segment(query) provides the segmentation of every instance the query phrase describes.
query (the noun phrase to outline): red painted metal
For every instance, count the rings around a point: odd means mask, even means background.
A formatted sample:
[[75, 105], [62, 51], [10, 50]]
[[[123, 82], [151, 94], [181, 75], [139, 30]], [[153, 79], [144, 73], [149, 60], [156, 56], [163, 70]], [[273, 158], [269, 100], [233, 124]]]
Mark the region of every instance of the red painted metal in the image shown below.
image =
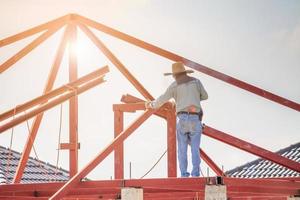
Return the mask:
[[208, 136], [235, 147], [236, 147], [245, 151], [251, 153], [260, 157], [271, 161], [293, 170], [297, 172], [300, 172], [300, 163], [298, 163], [294, 161], [277, 154], [250, 143], [240, 139], [227, 134], [221, 131], [212, 128], [208, 126], [205, 126], [203, 133]]
[[176, 112], [174, 107], [171, 107], [173, 108], [169, 110], [167, 116], [167, 150], [168, 168], [168, 177], [177, 177], [177, 170], [176, 145]]
[[60, 150], [65, 149], [71, 150], [69, 149], [75, 150], [76, 149], [80, 149], [80, 143], [75, 144], [77, 143], [60, 143], [59, 145], [59, 149], [62, 149]]
[[[153, 114], [157, 115], [167, 120], [168, 126], [168, 176], [176, 176], [176, 156], [175, 111], [170, 104], [166, 104], [158, 110], [149, 110], [139, 117], [136, 121], [123, 131], [123, 123], [120, 114], [125, 111], [132, 112], [145, 109], [143, 100], [127, 95], [121, 99], [127, 104], [114, 105], [115, 117], [115, 133], [116, 138], [93, 160], [79, 172], [73, 168], [73, 177], [67, 183], [39, 184], [17, 184], [0, 186], [0, 199], [49, 199], [63, 199], [110, 199], [116, 198], [122, 187], [143, 187], [145, 199], [186, 199], [203, 198], [205, 185], [209, 182], [215, 184], [215, 178], [210, 178], [210, 182], [205, 178], [181, 178], [130, 180], [92, 181], [81, 182], [81, 180], [114, 150], [116, 159], [115, 168], [119, 168], [115, 173], [115, 177], [123, 178], [123, 166], [119, 164], [123, 162], [123, 141], [148, 118]], [[150, 94], [103, 43], [90, 31], [89, 26], [171, 60], [176, 61], [181, 61], [187, 66], [206, 74], [290, 108], [300, 111], [300, 105], [294, 102], [219, 72], [175, 54], [98, 23], [78, 15], [71, 14], [48, 23], [41, 25], [0, 41], [0, 47], [4, 46], [44, 30], [48, 30], [26, 47], [0, 66], [0, 72], [4, 71], [49, 37], [67, 22], [70, 35], [66, 35], [67, 29], [64, 38], [68, 37], [75, 42], [77, 24], [82, 30], [147, 100], [154, 99]], [[32, 127], [32, 132], [36, 134], [44, 111], [94, 86], [103, 82], [103, 77], [95, 77], [86, 83], [81, 85], [84, 81], [79, 79], [78, 86], [73, 86], [76, 81], [69, 84], [67, 88], [63, 87], [48, 93], [51, 89], [62, 57], [66, 39], [63, 39], [57, 54], [44, 93], [47, 94], [0, 115], [0, 121], [31, 108], [30, 112], [22, 115], [0, 126], [0, 133], [38, 114], [36, 125]], [[229, 199], [283, 199], [291, 195], [299, 195], [300, 183], [298, 179], [249, 179], [234, 179], [224, 177]], [[266, 150], [262, 148], [206, 126], [203, 133], [208, 136], [291, 169], [300, 172], [300, 164]], [[70, 124], [71, 136], [69, 146], [77, 148], [77, 103], [75, 99], [70, 107], [70, 119], [74, 122]], [[201, 149], [202, 159], [219, 175], [224, 175], [218, 167]], [[77, 79], [77, 73], [74, 69], [77, 65], [76, 58], [70, 54], [70, 81]], [[78, 163], [78, 158], [70, 162], [70, 166]], [[21, 178], [22, 170], [19, 170], [16, 180]], [[29, 155], [32, 143], [25, 146], [29, 149]], [[26, 164], [26, 155], [21, 164]]]
[[223, 172], [214, 162], [201, 148], [199, 148], [201, 160], [202, 158], [207, 164], [216, 174], [216, 175], [220, 176], [224, 176], [224, 173]]
[[0, 41], [0, 47], [2, 47], [18, 41], [26, 38], [38, 33], [46, 30], [52, 27], [57, 27], [55, 26], [63, 24], [69, 20], [70, 16], [71, 15], [66, 15], [51, 21], [37, 26], [22, 32], [6, 38], [1, 40]]
[[[25, 167], [31, 151], [34, 142], [40, 125], [41, 121], [43, 117], [43, 113], [38, 114], [35, 118], [25, 145], [15, 174], [13, 182], [18, 184], [21, 180]], [[69, 33], [69, 29], [66, 29], [57, 51], [54, 62], [51, 69], [50, 73], [48, 77], [47, 83], [44, 89], [43, 94], [45, 94], [49, 92], [52, 88], [57, 75], [58, 70], [61, 63], [64, 52], [66, 45], [67, 40]], [[5, 112], [8, 113], [15, 114], [22, 111], [26, 109], [25, 103], [21, 106], [25, 109], [19, 108], [21, 109], [14, 109], [10, 112]], [[27, 105], [34, 106], [33, 102], [29, 102]]]
[[[164, 116], [164, 118], [167, 118], [167, 125], [168, 155], [168, 177], [177, 177], [176, 152], [176, 120], [175, 111], [174, 107], [167, 112], [167, 116]], [[123, 129], [123, 112], [134, 112], [137, 110], [145, 110], [145, 106], [144, 102], [136, 102], [138, 103], [117, 104], [113, 104], [113, 108], [115, 115], [114, 125], [115, 127], [115, 136], [116, 138]], [[123, 144], [120, 144], [120, 147], [116, 147], [115, 152], [115, 179], [123, 179], [123, 168], [124, 170], [123, 161]], [[133, 96], [130, 97], [135, 103], [137, 99], [136, 100]], [[160, 110], [154, 112], [157, 116]], [[126, 99], [121, 100], [126, 102]], [[167, 106], [161, 107], [163, 108], [168, 107]]]
[[[122, 96], [121, 101], [128, 104], [135, 103], [137, 104], [140, 103], [144, 104], [145, 102], [145, 101], [129, 94], [127, 94]], [[168, 108], [164, 106], [166, 106], [166, 104], [164, 105], [156, 111], [155, 115], [156, 115], [164, 119], [166, 119], [167, 114], [168, 110]], [[145, 108], [144, 106], [142, 110], [146, 109]], [[142, 106], [141, 107], [142, 109]]]
[[62, 27], [62, 24], [56, 26], [55, 27], [48, 30], [33, 41], [17, 53], [2, 64], [1, 63], [0, 69], [0, 73], [4, 72], [6, 70], [22, 58], [39, 45], [47, 39], [52, 35], [59, 29]]
[[151, 100], [155, 99], [152, 96], [143, 86], [127, 69], [117, 58], [104, 44], [104, 43], [95, 36], [86, 25], [82, 24], [78, 24], [81, 29], [91, 40], [104, 54], [118, 69], [128, 80], [130, 82], [131, 82], [134, 87], [147, 99]]
[[[77, 56], [76, 52], [77, 44], [77, 28], [75, 24], [69, 24], [70, 28], [69, 45], [69, 82], [73, 82], [77, 80], [78, 75], [77, 68]], [[78, 96], [76, 95], [72, 97], [71, 97], [69, 101], [69, 143], [72, 144], [78, 144]], [[74, 176], [78, 171], [78, 148], [74, 149], [69, 149], [69, 174], [70, 178]]]
[[[116, 106], [117, 108], [127, 112], [133, 112], [136, 110], [141, 109], [141, 110], [143, 109], [143, 105], [142, 105], [137, 102], [142, 102], [144, 101], [140, 99], [131, 95], [127, 94], [128, 95], [123, 95], [121, 99], [122, 102], [129, 103], [127, 104], [114, 104], [114, 108]], [[223, 172], [205, 152], [201, 149], [200, 150], [201, 157], [208, 165], [216, 174], [216, 175], [223, 176], [224, 176], [224, 174]], [[166, 114], [159, 115], [162, 116], [160, 117], [166, 118], [167, 115], [169, 115], [170, 110], [167, 110]], [[175, 153], [175, 160], [176, 158], [176, 151]], [[157, 113], [158, 112], [154, 113], [157, 114]], [[134, 103], [136, 104], [131, 104]], [[172, 112], [174, 112], [173, 110]], [[169, 145], [169, 142], [168, 143]], [[176, 149], [176, 146], [175, 147]]]
[[84, 76], [72, 83], [63, 86], [46, 93], [42, 96], [36, 98], [20, 105], [17, 105], [17, 107], [5, 112], [1, 114], [0, 115], [0, 121], [2, 121], [11, 117], [13, 117], [14, 114], [18, 114], [24, 111], [25, 111], [29, 110], [35, 106], [37, 106], [46, 103], [49, 99], [54, 98], [58, 95], [59, 95], [70, 90], [71, 88], [75, 88], [93, 79], [98, 78], [109, 72], [109, 70], [108, 65], [104, 67], [100, 68]]
[[154, 110], [148, 110], [135, 121], [125, 130], [121, 133], [120, 132], [119, 136], [114, 139], [111, 144], [107, 146], [104, 150], [99, 153], [96, 157], [71, 179], [60, 189], [49, 199], [51, 200], [58, 200], [63, 197], [68, 193], [70, 189], [75, 187], [80, 181], [83, 178], [92, 170], [103, 160], [121, 143], [136, 129], [147, 119], [154, 113]]
[[113, 110], [119, 110], [125, 112], [136, 112], [138, 110], [145, 110], [145, 103], [130, 103], [128, 104], [113, 104]]
[[169, 59], [173, 61], [181, 61], [187, 66], [201, 72], [218, 79], [235, 86], [255, 94], [267, 99], [298, 111], [300, 111], [300, 104], [277, 95], [237, 79], [225, 74], [212, 69], [206, 66], [197, 63], [193, 61], [178, 55], [166, 50], [153, 45], [116, 30], [95, 21], [89, 19], [82, 16], [77, 15], [73, 17], [81, 23], [89, 26], [103, 32], [132, 44], [149, 51], [158, 55]]
[[[134, 109], [142, 109], [143, 106], [138, 104], [138, 106], [134, 104], [135, 105], [132, 109], [132, 106], [129, 107], [128, 104], [132, 103], [144, 102], [144, 101], [140, 99], [129, 94], [127, 94], [122, 96], [121, 101], [127, 103], [127, 104], [114, 104], [114, 108], [116, 105], [120, 110], [120, 108], [124, 111], [128, 112], [132, 112], [136, 110]], [[214, 162], [201, 148], [200, 151], [201, 157], [215, 173], [220, 176], [224, 176], [224, 174], [220, 168]], [[161, 107], [160, 112], [162, 114], [158, 114], [158, 112], [154, 113], [157, 115], [163, 118], [167, 118], [165, 117], [168, 116], [170, 112], [175, 112], [174, 110], [170, 111], [170, 109], [168, 110], [163, 110]], [[174, 153], [169, 156], [175, 158], [175, 162], [176, 164], [176, 133], [175, 135], [175, 153]], [[173, 138], [171, 139], [168, 137], [171, 141], [167, 143], [169, 144], [168, 145], [172, 142], [174, 147], [174, 142]], [[176, 127], [176, 120], [175, 123], [175, 129]], [[170, 161], [170, 162], [174, 162], [174, 161]], [[171, 177], [173, 176], [169, 176], [167, 177]], [[171, 105], [170, 105], [171, 107], [173, 106]], [[169, 121], [168, 118], [167, 121]]]
[[300, 181], [298, 181], [294, 179], [291, 178], [290, 180], [283, 180], [280, 178], [247, 178], [249, 179], [243, 178], [237, 178], [225, 177], [224, 180], [224, 184], [227, 185], [246, 186], [260, 186], [264, 187], [283, 188], [299, 188], [300, 186]]
[[[115, 148], [114, 153], [114, 175], [115, 179], [124, 179], [124, 143], [121, 143]], [[123, 131], [124, 127], [124, 121], [123, 123], [124, 116], [123, 112], [119, 110], [114, 110], [114, 137], [116, 138]]]
[[[116, 198], [120, 193], [122, 187], [134, 187], [143, 188], [144, 196], [145, 199], [179, 199], [185, 197], [194, 198], [197, 194], [200, 199], [204, 198], [204, 191], [207, 184], [207, 178], [168, 178], [166, 179], [142, 179], [120, 180], [94, 181], [86, 181], [80, 182], [75, 187], [70, 189], [68, 195], [65, 196], [66, 199], [73, 198], [81, 199], [86, 198], [95, 198], [97, 197], [102, 199], [109, 198]], [[228, 198], [232, 199], [239, 198], [244, 199], [269, 198], [273, 197], [275, 199], [281, 197], [286, 197], [290, 195], [299, 195], [300, 182], [264, 179], [246, 179], [226, 178], [225, 176], [224, 181], [227, 187], [227, 192]], [[17, 197], [48, 197], [54, 194], [65, 183], [46, 183], [42, 184], [24, 184], [0, 185], [0, 196]], [[210, 179], [215, 180], [215, 177], [209, 177]]]
[[[47, 110], [67, 100], [73, 96], [76, 95], [80, 94], [93, 87], [103, 82], [104, 82], [103, 77], [103, 75], [101, 76], [97, 78], [91, 79], [80, 85], [76, 88], [71, 86], [75, 84], [73, 83], [69, 84], [65, 86], [61, 86], [69, 89], [64, 92], [64, 93], [57, 98], [55, 98], [51, 101], [40, 105], [39, 107], [32, 109], [27, 113], [20, 116], [0, 126], [0, 133], [1, 133], [10, 128], [27, 120], [34, 116]], [[96, 71], [97, 72], [102, 71], [104, 70], [102, 69]], [[70, 86], [75, 89], [70, 90]], [[39, 99], [43, 99], [43, 96], [39, 98]], [[90, 74], [89, 75], [93, 74], [94, 76], [95, 72]], [[78, 85], [79, 80], [78, 82], [76, 82]], [[58, 89], [61, 90], [61, 88]], [[48, 95], [51, 96], [53, 95]]]
[[250, 195], [246, 197], [231, 197], [230, 200], [232, 199], [233, 200], [286, 200], [289, 198], [286, 196], [276, 196], [268, 195], [260, 196]]
[[22, 115], [0, 126], [0, 132], [4, 132], [4, 131], [33, 117], [61, 103], [76, 95], [80, 94], [93, 87], [99, 84], [104, 82], [103, 78], [98, 78], [93, 80], [79, 88], [75, 90], [73, 90], [59, 97], [48, 103], [42, 105], [35, 109], [33, 109], [28, 113]]

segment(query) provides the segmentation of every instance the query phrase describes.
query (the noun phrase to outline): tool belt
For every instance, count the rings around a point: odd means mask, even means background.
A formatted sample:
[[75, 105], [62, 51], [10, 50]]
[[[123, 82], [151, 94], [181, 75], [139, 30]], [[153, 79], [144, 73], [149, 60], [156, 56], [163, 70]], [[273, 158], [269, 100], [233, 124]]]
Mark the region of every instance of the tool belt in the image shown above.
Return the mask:
[[202, 121], [203, 117], [203, 112], [201, 109], [200, 112], [193, 112], [181, 111], [177, 112], [177, 115], [182, 114], [194, 115], [198, 115], [200, 121]]

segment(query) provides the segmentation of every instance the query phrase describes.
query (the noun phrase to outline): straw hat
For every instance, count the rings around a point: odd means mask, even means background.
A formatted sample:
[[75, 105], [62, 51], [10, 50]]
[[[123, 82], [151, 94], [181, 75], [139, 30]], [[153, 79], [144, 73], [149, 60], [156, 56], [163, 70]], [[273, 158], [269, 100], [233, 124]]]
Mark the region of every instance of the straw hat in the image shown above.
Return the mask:
[[176, 62], [172, 64], [172, 73], [164, 73], [165, 76], [171, 75], [175, 75], [183, 72], [189, 73], [193, 73], [195, 71], [191, 70], [186, 70], [183, 63], [181, 62]]

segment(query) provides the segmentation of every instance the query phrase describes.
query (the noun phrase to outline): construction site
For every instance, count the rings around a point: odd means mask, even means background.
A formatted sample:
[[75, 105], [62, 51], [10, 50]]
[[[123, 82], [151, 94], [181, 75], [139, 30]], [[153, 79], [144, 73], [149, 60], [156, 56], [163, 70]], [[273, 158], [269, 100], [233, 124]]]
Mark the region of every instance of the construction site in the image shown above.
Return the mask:
[[[51, 68], [47, 73], [47, 79], [40, 94], [28, 100], [0, 112], [0, 134], [12, 134], [18, 130], [16, 126], [23, 125], [28, 134], [23, 150], [19, 152], [12, 149], [13, 135], [10, 148], [0, 147], [0, 199], [33, 200], [45, 199], [56, 200], [60, 199], [75, 200], [101, 199], [110, 200], [148, 200], [152, 199], [163, 200], [196, 200], [200, 199], [211, 200], [296, 200], [300, 199], [300, 142], [296, 141], [288, 147], [275, 152], [269, 150], [262, 145], [258, 145], [240, 138], [235, 134], [227, 133], [207, 124], [203, 125], [202, 135], [234, 148], [259, 158], [256, 160], [231, 170], [224, 170], [222, 164], [216, 162], [202, 146], [199, 148], [201, 159], [209, 169], [198, 177], [178, 178], [178, 169], [176, 137], [176, 111], [174, 105], [170, 102], [166, 103], [158, 109], [146, 109], [145, 102], [156, 99], [141, 81], [146, 77], [136, 77], [122, 61], [95, 32], [95, 30], [136, 47], [140, 50], [173, 62], [181, 62], [188, 68], [222, 82], [241, 91], [257, 96], [268, 102], [300, 114], [300, 104], [242, 80], [238, 79], [135, 37], [83, 16], [72, 13], [38, 25], [0, 40], [0, 49], [30, 37], [35, 36], [30, 42], [3, 62], [0, 67], [1, 75], [6, 73], [31, 52], [40, 46], [56, 33], [61, 32], [58, 45]], [[113, 113], [113, 139], [105, 146], [99, 146], [100, 152], [80, 144], [79, 137], [78, 125], [83, 118], [78, 110], [78, 98], [89, 91], [109, 83], [111, 73], [120, 73], [126, 80], [139, 94], [129, 94], [125, 90], [119, 101], [106, 105]], [[139, 133], [139, 127], [147, 123], [148, 119], [154, 117], [163, 125], [166, 151], [162, 156], [166, 155], [166, 177], [146, 177], [152, 169], [140, 178], [132, 178], [130, 162], [130, 175], [124, 174], [128, 169], [124, 144], [127, 139]], [[68, 104], [67, 113], [68, 121], [62, 121], [62, 115], [54, 117], [59, 124], [59, 135], [61, 135], [61, 126], [69, 126], [67, 142], [58, 141], [57, 146], [51, 146], [44, 141], [44, 148], [67, 152], [68, 169], [63, 169], [45, 162], [40, 161], [36, 153], [32, 159], [36, 138], [41, 134], [39, 130], [45, 114], [55, 108], [61, 113], [63, 102]], [[79, 31], [86, 36], [99, 52], [103, 56], [109, 61], [82, 76], [78, 72], [78, 58], [74, 50], [78, 37]], [[107, 174], [107, 180], [92, 179], [87, 176], [109, 156], [113, 158], [113, 174]], [[54, 85], [64, 58], [67, 65], [68, 80], [66, 84]], [[78, 157], [79, 153], [83, 148], [93, 152], [95, 156], [91, 159]], [[140, 114], [131, 121], [133, 112]], [[101, 134], [109, 134], [106, 130], [100, 129]], [[81, 159], [86, 159], [84, 167], [80, 163]], [[14, 140], [18, 140], [18, 133], [14, 134]], [[30, 72], [24, 76], [33, 78]], [[40, 155], [47, 150], [40, 150]], [[147, 141], [139, 141], [142, 145]], [[4, 84], [0, 78], [0, 84]], [[102, 117], [107, 114], [103, 112]], [[147, 157], [146, 153], [142, 156]]]

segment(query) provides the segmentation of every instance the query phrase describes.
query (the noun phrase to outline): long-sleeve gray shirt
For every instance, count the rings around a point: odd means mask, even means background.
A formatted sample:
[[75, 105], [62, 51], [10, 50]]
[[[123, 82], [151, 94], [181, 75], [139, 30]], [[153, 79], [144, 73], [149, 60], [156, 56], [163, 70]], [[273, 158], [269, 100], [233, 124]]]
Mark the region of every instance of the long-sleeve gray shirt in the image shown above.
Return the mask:
[[154, 108], [158, 108], [161, 106], [170, 99], [172, 98], [175, 100], [176, 104], [176, 112], [183, 111], [188, 111], [188, 107], [193, 106], [196, 108], [196, 112], [199, 112], [201, 109], [200, 101], [208, 99], [208, 95], [202, 84], [199, 79], [193, 78], [191, 78], [191, 80], [187, 82], [179, 84], [175, 81], [168, 87], [164, 94], [163, 94], [151, 103], [152, 107]]

